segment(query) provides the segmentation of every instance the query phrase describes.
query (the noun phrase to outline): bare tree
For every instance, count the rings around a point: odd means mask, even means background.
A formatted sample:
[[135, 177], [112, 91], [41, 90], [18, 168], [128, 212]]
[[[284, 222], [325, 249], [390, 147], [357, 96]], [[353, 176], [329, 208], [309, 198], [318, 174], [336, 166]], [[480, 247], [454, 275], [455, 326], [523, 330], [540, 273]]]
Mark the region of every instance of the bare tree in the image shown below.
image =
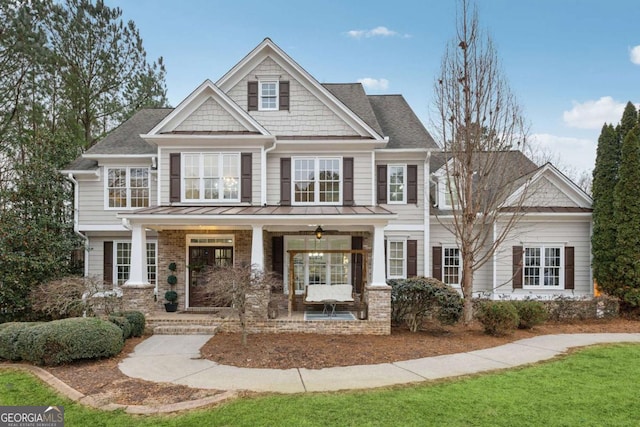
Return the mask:
[[206, 306], [213, 307], [226, 307], [230, 306], [237, 312], [242, 333], [242, 345], [247, 346], [248, 324], [254, 320], [266, 320], [271, 291], [273, 287], [280, 283], [275, 276], [247, 265], [248, 266], [235, 266], [219, 267], [213, 266], [205, 267], [201, 274], [202, 280], [200, 281], [198, 293], [201, 297], [200, 301]]
[[510, 165], [510, 150], [523, 149], [528, 131], [521, 109], [502, 72], [496, 49], [490, 36], [480, 30], [477, 11], [471, 7], [468, 0], [461, 0], [456, 25], [456, 36], [446, 47], [442, 60], [440, 73], [435, 82], [434, 99], [437, 115], [432, 126], [438, 135], [444, 150], [445, 191], [451, 201], [451, 212], [439, 220], [456, 238], [462, 260], [461, 286], [464, 299], [464, 321], [467, 325], [472, 319], [472, 296], [474, 272], [491, 259], [495, 251], [506, 238], [521, 216], [526, 191], [520, 192], [516, 200], [510, 200], [509, 209], [503, 209], [507, 198], [519, 187], [527, 187], [527, 173], [532, 170], [521, 164]]

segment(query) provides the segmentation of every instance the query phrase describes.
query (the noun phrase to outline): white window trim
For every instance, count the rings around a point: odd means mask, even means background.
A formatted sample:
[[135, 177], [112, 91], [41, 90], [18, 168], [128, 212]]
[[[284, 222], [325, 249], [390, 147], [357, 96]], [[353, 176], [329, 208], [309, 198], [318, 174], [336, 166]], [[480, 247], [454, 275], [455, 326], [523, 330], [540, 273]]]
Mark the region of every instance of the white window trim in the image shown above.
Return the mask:
[[[270, 78], [266, 77], [264, 78], [258, 79], [258, 111], [279, 111], [279, 78]], [[263, 102], [262, 104], [263, 96], [263, 84], [272, 84], [275, 83], [275, 108], [267, 108], [263, 107]]]
[[[315, 238], [315, 236], [295, 235], [285, 235], [283, 244], [284, 258], [284, 268], [283, 283], [285, 284], [284, 289], [285, 294], [289, 294], [289, 289], [288, 285], [289, 281], [289, 272], [290, 268], [289, 263], [290, 259], [287, 251], [290, 240], [299, 240], [305, 238], [307, 239], [307, 244]], [[304, 288], [309, 284], [309, 262], [308, 258], [309, 254], [305, 252], [304, 257]], [[349, 265], [349, 273], [347, 276], [348, 285], [352, 285], [352, 274], [354, 265], [350, 260]], [[323, 236], [323, 239], [334, 240], [339, 240], [347, 238], [351, 236], [341, 235], [334, 236]], [[326, 275], [329, 281], [331, 277], [331, 263], [329, 257], [325, 265], [327, 266]], [[294, 289], [294, 291], [297, 295], [304, 294], [304, 289]], [[322, 252], [322, 249], [318, 249], [318, 252]]]
[[[387, 204], [407, 204], [407, 164], [388, 164], [387, 167]], [[400, 166], [403, 170], [403, 193], [401, 201], [391, 201], [391, 177], [392, 176], [391, 169], [394, 168], [399, 168]]]
[[[444, 281], [445, 277], [445, 249], [458, 249], [458, 258], [459, 262], [458, 269], [458, 278], [461, 279], [463, 262], [460, 250], [457, 246], [453, 245], [443, 245], [441, 249], [442, 253], [441, 254], [442, 264], [441, 268], [442, 268], [441, 272], [442, 282], [448, 284]], [[447, 285], [457, 288], [461, 287], [461, 283], [452, 283]]]
[[[186, 190], [185, 179], [187, 179], [185, 171], [186, 166], [186, 162], [181, 159], [181, 181], [180, 185], [181, 189], [181, 201], [184, 203], [239, 203], [241, 199], [241, 181], [242, 177], [241, 162], [241, 152], [187, 152], [182, 155], [198, 155], [199, 185], [199, 191], [200, 197], [197, 199], [186, 199]], [[217, 178], [222, 178], [224, 169], [224, 155], [234, 155], [237, 157], [238, 179], [238, 197], [234, 199], [226, 199], [222, 198], [214, 199], [207, 199], [203, 197], [205, 193], [203, 173], [204, 171], [204, 154], [214, 154], [219, 156], [219, 168], [221, 175]], [[219, 195], [224, 195], [224, 185], [222, 184], [219, 189]]]
[[[112, 267], [112, 284], [117, 286], [118, 282], [118, 244], [129, 244], [131, 247], [132, 241], [130, 240], [113, 240]], [[151, 240], [147, 239], [146, 243], [155, 245], [155, 254], [156, 280], [155, 287], [157, 291], [159, 279], [158, 260], [158, 244], [157, 240]], [[131, 272], [131, 260], [129, 260], [129, 271], [129, 275]], [[147, 257], [146, 247], [145, 248], [144, 258], [146, 261]], [[147, 267], [147, 273], [148, 271], [148, 265]], [[132, 250], [130, 247], [130, 251]]]
[[[550, 289], [555, 290], [560, 290], [565, 289], [565, 245], [558, 243], [532, 243], [528, 244], [524, 243], [522, 246], [522, 272], [521, 270], [523, 289], [531, 290], [546, 290]], [[560, 250], [559, 285], [555, 286], [544, 286], [544, 269], [545, 268], [544, 261], [545, 256], [544, 254], [545, 248], [559, 248]], [[540, 285], [525, 285], [525, 268], [528, 268], [525, 264], [525, 253], [527, 248], [540, 248], [541, 252], [540, 257], [541, 257], [540, 274]]]
[[[445, 175], [438, 178], [438, 207], [441, 209], [453, 209], [454, 207], [452, 204], [447, 202], [447, 196], [449, 192], [447, 186], [447, 182], [449, 181], [448, 177]], [[458, 195], [454, 188], [451, 195], [451, 199], [453, 200], [454, 195]], [[453, 184], [455, 185], [455, 181]]]
[[[291, 204], [295, 206], [314, 206], [318, 205], [325, 206], [337, 206], [342, 205], [343, 201], [344, 180], [343, 167], [343, 157], [339, 156], [298, 156], [296, 157], [292, 157], [291, 166]], [[339, 181], [339, 198], [337, 202], [319, 202], [320, 195], [319, 174], [319, 160], [338, 160], [340, 180]], [[297, 160], [310, 160], [310, 159], [314, 160], [314, 173], [315, 177], [314, 186], [314, 202], [295, 202], [295, 166]]]
[[[143, 166], [105, 166], [104, 185], [104, 209], [113, 211], [114, 210], [119, 211], [140, 209], [143, 207], [131, 207], [131, 188], [130, 184], [131, 174], [131, 169], [147, 169], [147, 191], [148, 195], [147, 202], [147, 206], [151, 206], [151, 173], [150, 168]], [[126, 181], [126, 206], [120, 207], [109, 207], [109, 171], [113, 169], [125, 169], [126, 173], [125, 177]]]
[[[407, 239], [403, 238], [388, 238], [386, 244], [386, 269], [387, 279], [407, 279]], [[402, 275], [391, 275], [390, 269], [391, 253], [391, 242], [396, 243], [402, 243], [403, 251], [403, 270]]]

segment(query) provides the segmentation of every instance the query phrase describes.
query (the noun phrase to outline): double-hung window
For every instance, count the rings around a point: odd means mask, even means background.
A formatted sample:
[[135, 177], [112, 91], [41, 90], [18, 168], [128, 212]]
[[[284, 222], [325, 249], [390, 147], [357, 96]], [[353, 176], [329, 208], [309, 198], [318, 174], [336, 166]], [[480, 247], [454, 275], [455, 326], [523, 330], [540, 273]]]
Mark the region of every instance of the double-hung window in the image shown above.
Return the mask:
[[443, 269], [442, 274], [442, 280], [445, 284], [452, 285], [460, 285], [461, 269], [460, 250], [456, 247], [443, 247], [442, 266]]
[[106, 173], [107, 177], [106, 182], [107, 208], [132, 208], [149, 207], [149, 202], [150, 185], [149, 180], [149, 169], [144, 167], [123, 167], [121, 168], [108, 168]]
[[183, 174], [183, 201], [225, 202], [239, 202], [240, 164], [240, 153], [182, 153]]
[[278, 110], [278, 81], [259, 81], [259, 102], [260, 110]]
[[531, 246], [529, 247], [524, 247], [523, 260], [523, 283], [524, 287], [539, 288], [560, 288], [564, 286], [563, 279], [563, 248], [559, 246]]
[[389, 204], [397, 203], [396, 204], [406, 203], [407, 189], [406, 183], [407, 171], [406, 165], [390, 165], [387, 167], [388, 179], [388, 192], [387, 199]]
[[[131, 266], [131, 242], [115, 242], [114, 261], [113, 263], [115, 271], [114, 277], [118, 286], [122, 285], [129, 279]], [[156, 284], [157, 270], [157, 259], [156, 242], [147, 242], [146, 249], [147, 272], [149, 283]]]
[[458, 190], [455, 183], [454, 179], [445, 176], [440, 178], [438, 183], [439, 191], [439, 207], [445, 209], [449, 208], [450, 209], [455, 207], [458, 203]]
[[406, 267], [406, 256], [407, 252], [406, 247], [406, 240], [387, 240], [387, 277], [390, 279], [407, 278]]
[[314, 158], [293, 158], [293, 185], [292, 187], [294, 204], [341, 204], [342, 196], [341, 175], [341, 158], [319, 157]]

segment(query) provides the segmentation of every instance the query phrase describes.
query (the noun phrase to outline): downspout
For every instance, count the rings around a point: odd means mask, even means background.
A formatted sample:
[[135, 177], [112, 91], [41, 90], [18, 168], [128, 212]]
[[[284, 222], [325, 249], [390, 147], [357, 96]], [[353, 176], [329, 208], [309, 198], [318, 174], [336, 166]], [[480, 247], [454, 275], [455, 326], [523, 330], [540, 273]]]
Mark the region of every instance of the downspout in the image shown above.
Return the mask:
[[84, 240], [84, 276], [88, 278], [89, 272], [89, 265], [88, 261], [89, 257], [89, 251], [88, 244], [89, 238], [85, 235], [79, 231], [79, 193], [78, 182], [74, 177], [72, 173], [69, 173], [67, 178], [72, 184], [74, 188], [74, 193], [73, 212], [74, 210], [73, 227], [74, 233]]
[[429, 267], [430, 261], [430, 209], [431, 205], [430, 198], [430, 165], [431, 151], [428, 151], [424, 161], [424, 169], [423, 186], [424, 200], [423, 204], [424, 224], [423, 240], [424, 250], [424, 268], [423, 274], [425, 277], [430, 276], [430, 271]]
[[273, 146], [267, 148], [261, 147], [261, 205], [266, 207], [267, 203], [267, 154], [275, 149], [277, 145], [277, 141], [274, 136]]
[[376, 163], [375, 150], [371, 150], [371, 161], [372, 163], [371, 167], [372, 187], [372, 195], [371, 204], [372, 206], [376, 206], [377, 199], [376, 194], [377, 190], [376, 171]]
[[492, 259], [492, 271], [493, 269], [492, 276], [492, 294], [491, 299], [496, 301], [497, 297], [496, 295], [497, 289], [497, 249], [495, 245], [496, 243], [496, 237], [497, 231], [496, 233], [497, 220], [493, 225], [493, 242], [494, 251]]

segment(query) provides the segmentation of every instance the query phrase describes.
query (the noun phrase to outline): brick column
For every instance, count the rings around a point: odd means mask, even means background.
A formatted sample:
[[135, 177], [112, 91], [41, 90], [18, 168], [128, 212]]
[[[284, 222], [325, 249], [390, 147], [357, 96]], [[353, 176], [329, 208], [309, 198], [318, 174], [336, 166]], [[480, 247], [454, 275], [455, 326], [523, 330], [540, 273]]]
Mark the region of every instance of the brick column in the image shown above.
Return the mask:
[[372, 286], [366, 286], [366, 299], [368, 306], [368, 322], [379, 322], [383, 327], [386, 334], [390, 334], [391, 330], [391, 287], [387, 285], [376, 285]]
[[156, 307], [156, 303], [154, 300], [154, 284], [147, 284], [145, 285], [125, 285], [121, 288], [123, 293], [123, 308], [127, 311], [140, 311], [146, 315], [154, 312]]

